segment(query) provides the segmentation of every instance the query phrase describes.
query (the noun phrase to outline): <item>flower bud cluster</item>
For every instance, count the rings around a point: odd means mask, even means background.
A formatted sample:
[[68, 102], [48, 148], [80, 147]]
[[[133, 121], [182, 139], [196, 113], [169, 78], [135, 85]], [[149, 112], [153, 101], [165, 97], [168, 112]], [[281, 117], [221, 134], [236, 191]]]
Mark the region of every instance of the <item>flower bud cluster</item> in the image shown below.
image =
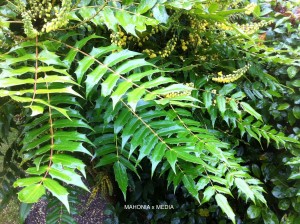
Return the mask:
[[241, 77], [247, 72], [250, 67], [250, 65], [247, 65], [235, 71], [234, 70], [232, 74], [224, 75], [223, 75], [222, 71], [218, 72], [218, 77], [216, 77], [212, 78], [213, 81], [221, 83], [228, 83], [233, 82], [237, 80]]
[[228, 30], [233, 30], [232, 26], [229, 26], [224, 23], [220, 22], [217, 22], [213, 25], [215, 25], [215, 27], [221, 30], [227, 31]]
[[[172, 98], [182, 96], [190, 96], [192, 91], [190, 90], [185, 90], [187, 91], [173, 92], [169, 93], [164, 96], [166, 98]], [[188, 87], [190, 87], [194, 88], [194, 83], [186, 83], [185, 85]]]
[[237, 24], [235, 25], [245, 33], [248, 34], [252, 34], [256, 32], [262, 27], [263, 27], [272, 23], [272, 21], [261, 21], [257, 23], [251, 23], [239, 25], [240, 24]]
[[209, 217], [210, 215], [210, 213], [208, 209], [207, 208], [203, 209], [202, 208], [198, 210], [198, 214], [203, 217]]
[[[111, 42], [113, 44], [117, 45], [121, 47], [123, 47], [127, 45], [127, 40], [129, 40], [128, 36], [120, 29], [118, 32], [110, 34]], [[132, 39], [131, 37], [130, 39]]]
[[203, 41], [198, 33], [189, 33], [189, 42], [192, 46], [193, 44], [193, 47], [197, 47], [201, 45]]
[[155, 50], [150, 49], [146, 49], [142, 51], [147, 54], [150, 58], [154, 58], [158, 56], [157, 55], [154, 51]]
[[244, 9], [246, 10], [245, 13], [247, 15], [251, 15], [249, 14], [253, 13], [254, 10], [257, 5], [256, 3], [251, 3], [247, 5]]
[[30, 15], [33, 21], [35, 21], [38, 19], [44, 19], [45, 23], [49, 19], [51, 15], [52, 7], [51, 1], [41, 0], [28, 0], [29, 6], [30, 4], [30, 10], [29, 8]]
[[40, 34], [40, 33], [49, 32], [56, 30], [64, 26], [68, 23], [68, 14], [71, 10], [72, 0], [61, 0], [59, 5], [52, 5], [51, 1], [47, 0], [27, 0], [26, 4], [21, 0], [16, 0], [16, 3], [19, 9], [21, 15], [24, 26], [24, 32], [29, 38], [33, 38]]
[[[70, 12], [72, 3], [72, 0], [62, 0], [61, 3], [61, 7], [53, 7], [54, 14], [55, 15], [51, 17], [51, 14], [47, 13], [46, 14], [45, 21], [49, 21], [45, 23], [42, 29], [42, 32], [47, 32], [47, 33], [58, 29], [68, 24], [68, 13]], [[46, 1], [44, 0], [43, 0], [41, 1]]]
[[188, 42], [182, 39], [181, 40], [181, 47], [183, 51], [185, 51], [189, 48], [187, 46]]
[[189, 15], [191, 29], [196, 32], [201, 32], [206, 30], [209, 24], [206, 20], [200, 20], [194, 17], [190, 16]]
[[158, 52], [159, 55], [163, 58], [168, 57], [175, 48], [178, 40], [176, 36], [174, 34], [173, 37], [167, 42], [166, 46], [163, 50]]
[[22, 14], [21, 14], [23, 19], [21, 20], [23, 20], [24, 28], [24, 32], [29, 38], [33, 38], [37, 36], [39, 33], [33, 26], [31, 17], [28, 12], [22, 12]]
[[149, 34], [146, 36], [142, 37], [139, 41], [140, 42], [138, 43], [143, 42], [143, 43], [149, 40], [151, 36], [156, 35], [154, 34], [159, 33], [160, 29], [160, 27], [156, 26], [157, 27], [153, 27]]
[[241, 30], [246, 34], [252, 34], [259, 30], [262, 27], [268, 25], [272, 23], [272, 21], [261, 21], [257, 23], [249, 23], [240, 25], [240, 24], [235, 23], [231, 26], [227, 25], [223, 23], [215, 23], [215, 27], [221, 30], [227, 31], [231, 31], [235, 29], [233, 27], [234, 26]]

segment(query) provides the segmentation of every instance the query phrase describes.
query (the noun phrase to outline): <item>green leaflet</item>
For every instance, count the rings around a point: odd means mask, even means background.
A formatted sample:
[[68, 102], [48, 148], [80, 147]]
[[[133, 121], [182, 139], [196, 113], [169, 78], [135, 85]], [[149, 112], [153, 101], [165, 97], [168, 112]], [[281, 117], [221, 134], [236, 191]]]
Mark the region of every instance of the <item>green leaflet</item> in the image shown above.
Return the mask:
[[21, 203], [20, 207], [20, 211], [19, 213], [20, 217], [19, 221], [21, 224], [25, 223], [25, 221], [30, 212], [33, 205], [34, 204]]
[[204, 92], [203, 93], [203, 100], [204, 104], [207, 109], [211, 107], [210, 106], [212, 105], [212, 97], [210, 92], [206, 91]]
[[134, 35], [134, 36], [138, 36], [137, 35], [135, 31], [135, 24], [133, 18], [135, 18], [128, 13], [129, 12], [123, 11], [119, 11], [119, 10], [115, 12], [115, 16], [117, 19], [119, 24], [124, 28], [127, 33], [130, 33]]
[[168, 150], [165, 154], [165, 155], [167, 159], [167, 160], [172, 168], [173, 172], [176, 173], [176, 170], [175, 165], [177, 161], [177, 153], [172, 150]]
[[[37, 103], [42, 104], [56, 110], [62, 114], [66, 117], [69, 118], [68, 113], [67, 115], [67, 110], [65, 109], [54, 106], [53, 106], [49, 104], [45, 101], [40, 99], [34, 99], [33, 101]], [[25, 97], [11, 96], [12, 99], [18, 102], [31, 102], [32, 100], [31, 98]], [[1, 89], [0, 91], [0, 98], [1, 96]]]
[[103, 10], [103, 19], [105, 24], [108, 28], [109, 29], [116, 31], [117, 31], [117, 27], [118, 21], [116, 17], [114, 16], [114, 12], [111, 8], [107, 7], [106, 6]]
[[32, 112], [31, 115], [32, 117], [36, 116], [40, 114], [43, 114], [44, 111], [44, 107], [40, 106], [26, 106], [23, 108], [30, 108]]
[[218, 108], [222, 115], [223, 115], [226, 109], [226, 101], [224, 96], [220, 95], [218, 95], [216, 99], [217, 101]]
[[230, 218], [233, 223], [237, 223], [235, 221], [235, 215], [227, 200], [227, 199], [224, 195], [220, 194], [216, 194], [215, 197], [215, 199], [218, 205], [226, 215]]
[[0, 86], [1, 88], [5, 88], [13, 86], [28, 84], [41, 83], [51, 82], [52, 83], [56, 82], [61, 83], [69, 83], [76, 84], [69, 76], [65, 76], [51, 75], [53, 76], [48, 76], [44, 78], [39, 78], [35, 81], [34, 79], [20, 79], [12, 77], [3, 79], [0, 79]]
[[141, 0], [141, 1], [136, 10], [137, 10], [137, 13], [142, 14], [148, 11], [149, 10], [156, 4], [157, 0]]
[[54, 135], [55, 138], [60, 141], [80, 141], [85, 142], [91, 145], [93, 145], [93, 143], [87, 138], [85, 134], [82, 134], [76, 131], [56, 131]]
[[40, 175], [46, 172], [47, 170], [47, 166], [42, 166], [38, 168], [36, 167], [32, 167], [27, 169], [26, 172], [26, 173], [36, 175]]
[[[30, 67], [24, 66], [23, 67], [16, 69], [3, 69], [1, 73], [1, 78], [12, 77], [18, 76], [22, 75], [26, 73], [30, 73], [34, 74], [36, 71], [34, 67]], [[65, 75], [66, 76], [71, 76], [67, 73], [66, 69], [58, 69], [52, 66], [39, 66], [37, 71], [38, 73], [49, 72], [53, 72]]]
[[236, 178], [235, 181], [235, 183], [239, 190], [243, 192], [246, 196], [247, 200], [249, 197], [254, 203], [255, 201], [254, 194], [247, 183], [242, 179], [240, 178]]
[[86, 128], [92, 130], [92, 128], [83, 121], [82, 120], [74, 119], [70, 120], [66, 119], [61, 119], [54, 122], [54, 127], [57, 128], [63, 128], [67, 127], [71, 128], [71, 127], [75, 128], [74, 127]]
[[128, 179], [127, 175], [126, 168], [120, 161], [116, 162], [115, 162], [113, 166], [114, 171], [116, 180], [123, 194], [125, 201], [126, 199], [126, 195], [128, 183]]
[[145, 93], [146, 91], [143, 87], [139, 87], [128, 94], [128, 103], [133, 110], [137, 109], [136, 108], [136, 106], [138, 102]]
[[158, 141], [158, 140], [157, 136], [153, 135], [151, 137], [146, 140], [148, 141], [144, 141], [144, 145], [140, 148], [139, 152], [139, 156], [137, 162], [138, 163], [146, 156], [148, 156], [151, 152], [153, 148], [154, 148]]
[[174, 150], [176, 153], [178, 157], [179, 158], [180, 158], [186, 161], [198, 164], [203, 165], [205, 166], [206, 164], [203, 160], [198, 157], [194, 155], [192, 155], [188, 153], [184, 152], [179, 149], [178, 150], [174, 149]]
[[47, 178], [43, 180], [43, 184], [53, 195], [54, 196], [60, 200], [66, 207], [69, 212], [70, 212], [69, 204], [68, 199], [68, 194], [67, 190], [56, 181], [49, 178]]
[[87, 191], [89, 191], [88, 189], [82, 181], [80, 176], [74, 171], [74, 169], [67, 168], [62, 165], [57, 164], [53, 164], [51, 167], [50, 171], [49, 169], [49, 174], [50, 174], [52, 178], [58, 179], [66, 183], [74, 185], [79, 187]]
[[213, 186], [208, 186], [210, 187], [207, 187], [203, 193], [203, 198], [201, 202], [202, 204], [209, 201], [212, 197], [214, 194], [215, 196], [215, 188], [211, 187]]
[[152, 10], [154, 18], [160, 22], [160, 23], [164, 23], [166, 24], [168, 20], [169, 16], [167, 13], [166, 8], [165, 6], [160, 4], [156, 4], [154, 8]]
[[198, 190], [196, 188], [195, 183], [192, 177], [188, 175], [183, 175], [183, 176], [182, 180], [185, 187], [194, 198], [196, 198], [196, 200], [200, 203], [199, 197], [198, 194]]
[[110, 154], [108, 154], [102, 157], [98, 163], [97, 163], [95, 167], [99, 167], [103, 166], [116, 162], [118, 159], [116, 154], [112, 153]]
[[51, 52], [46, 49], [43, 50], [43, 51], [39, 53], [39, 58], [38, 56], [39, 61], [46, 63], [48, 65], [58, 65], [62, 67], [66, 67], [66, 66], [54, 52]]
[[[139, 73], [135, 73], [131, 75], [117, 86], [115, 91], [111, 94], [111, 97], [113, 102], [113, 106], [115, 106], [126, 92], [133, 86], [134, 82], [140, 81], [143, 78], [147, 76], [149, 76], [155, 73], [159, 72], [159, 70], [150, 70], [143, 72]], [[136, 99], [135, 102], [138, 102], [139, 99]], [[161, 82], [160, 84], [162, 84]], [[149, 88], [148, 86], [147, 88]], [[134, 106], [133, 108], [135, 108]], [[129, 102], [130, 104], [130, 101]], [[131, 103], [132, 105], [132, 102]]]
[[[94, 64], [96, 59], [97, 58], [113, 50], [117, 50], [115, 46], [109, 46], [107, 47], [93, 48], [89, 55], [85, 57], [80, 61], [79, 60], [78, 66], [75, 72], [79, 84], [80, 84], [86, 71], [90, 68], [90, 66]], [[101, 76], [101, 72], [100, 75], [98, 76]], [[91, 79], [90, 81], [92, 81]]]
[[[15, 100], [21, 102], [31, 102], [32, 100], [31, 98], [23, 97], [18, 97], [26, 94], [29, 93], [33, 94], [35, 92], [36, 95], [37, 94], [58, 94], [62, 93], [67, 94], [71, 94], [76, 96], [81, 97], [78, 93], [73, 90], [71, 86], [68, 86], [64, 88], [52, 89], [37, 89], [36, 91], [32, 90], [34, 89], [28, 89], [16, 91], [14, 91], [0, 90], [0, 97], [10, 96]], [[45, 101], [39, 99], [35, 99], [32, 101], [39, 102], [45, 102], [45, 103], [42, 104], [47, 104]]]
[[[130, 71], [136, 68], [136, 67], [140, 67], [148, 65], [152, 65], [143, 59], [135, 59], [124, 63], [117, 68], [114, 73], [109, 75], [107, 79], [101, 84], [102, 86], [101, 94], [104, 96], [106, 96], [110, 95], [117, 82], [121, 75]], [[132, 98], [128, 98], [129, 104], [130, 105], [134, 108], [133, 103], [131, 99]], [[151, 88], [151, 83], [148, 84], [149, 87], [148, 88]], [[138, 103], [136, 102], [140, 99], [135, 99], [134, 103], [135, 102]], [[117, 102], [114, 101], [114, 106]], [[147, 88], [147, 85], [143, 87], [146, 88]], [[161, 82], [162, 85], [165, 82]], [[143, 92], [144, 93], [139, 96], [141, 96], [145, 93]]]
[[262, 119], [261, 115], [254, 110], [250, 105], [244, 102], [242, 102], [240, 103], [243, 109], [247, 112], [253, 116], [257, 119], [262, 121]]
[[158, 164], [162, 159], [164, 156], [166, 150], [166, 146], [163, 144], [165, 143], [159, 142], [155, 147], [151, 155], [151, 160], [150, 158], [152, 165], [151, 172], [151, 176], [153, 176], [155, 170]]
[[205, 188], [209, 182], [209, 178], [207, 177], [201, 177], [197, 183], [196, 186], [197, 190], [199, 191]]
[[27, 186], [21, 190], [18, 194], [18, 198], [21, 202], [28, 203], [34, 203], [38, 202], [39, 199], [46, 193], [45, 188], [42, 184], [33, 184], [28, 186]]
[[241, 112], [238, 108], [238, 106], [234, 99], [231, 99], [229, 102], [230, 105], [233, 111], [234, 111], [239, 115], [241, 115]]
[[[84, 147], [82, 143], [68, 141], [66, 142], [62, 142], [54, 144], [53, 149], [59, 151], [60, 151], [81, 152], [89, 155], [92, 156], [92, 154]], [[40, 149], [36, 152], [38, 153], [40, 150]]]
[[32, 185], [42, 181], [42, 177], [29, 177], [31, 178], [26, 178], [18, 179], [18, 180], [14, 182], [13, 186], [16, 187], [22, 187]]
[[[94, 34], [91, 35], [86, 37], [77, 42], [76, 43], [74, 46], [76, 49], [80, 49], [90, 40], [96, 38], [100, 38], [100, 37]], [[68, 54], [67, 55], [63, 61], [63, 62], [69, 66], [70, 66], [76, 56], [78, 52], [78, 50], [72, 49], [68, 52]]]
[[80, 160], [75, 158], [72, 156], [64, 154], [56, 154], [52, 156], [52, 159], [53, 163], [60, 164], [67, 167], [75, 169], [73, 168], [75, 168], [79, 170], [82, 174], [85, 178], [86, 177], [85, 168], [86, 165]]
[[194, 88], [186, 86], [187, 85], [179, 84], [175, 84], [168, 86], [168, 87], [153, 91], [145, 96], [145, 100], [150, 100], [154, 99], [156, 95], [165, 95], [169, 93], [185, 91], [190, 91], [194, 90]]

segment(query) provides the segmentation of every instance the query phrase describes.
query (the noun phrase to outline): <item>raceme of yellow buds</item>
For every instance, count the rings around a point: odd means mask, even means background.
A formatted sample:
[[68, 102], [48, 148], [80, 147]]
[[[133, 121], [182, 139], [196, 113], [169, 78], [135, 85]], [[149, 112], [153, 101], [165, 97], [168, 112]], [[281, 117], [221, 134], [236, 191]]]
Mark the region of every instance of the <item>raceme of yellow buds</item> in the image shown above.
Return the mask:
[[252, 34], [259, 30], [262, 27], [268, 25], [272, 23], [272, 21], [261, 21], [257, 23], [252, 23], [244, 24], [240, 25], [236, 24], [239, 29], [240, 29], [247, 34]]
[[225, 23], [218, 23], [218, 22], [214, 24], [218, 29], [226, 31], [232, 31], [234, 30], [233, 26], [241, 30], [246, 34], [252, 34], [259, 30], [262, 27], [268, 25], [272, 23], [272, 21], [261, 21], [257, 23], [251, 23], [243, 24], [241, 25], [236, 23], [232, 24], [232, 26], [224, 24]]
[[189, 48], [185, 45], [188, 43], [183, 40], [181, 40], [181, 47], [183, 51], [185, 51]]
[[195, 17], [189, 16], [190, 21], [190, 25], [193, 31], [198, 32], [205, 31], [208, 25], [209, 25], [207, 21], [205, 20], [200, 20]]
[[119, 32], [113, 33], [110, 35], [111, 39], [111, 43], [115, 44], [121, 47], [126, 46], [127, 44], [127, 40], [131, 40], [132, 38], [132, 36], [129, 37], [125, 35], [125, 33], [121, 31], [120, 27], [119, 30]]
[[[24, 25], [24, 32], [30, 39], [44, 32], [54, 31], [64, 26], [68, 23], [68, 15], [71, 9], [72, 0], [61, 0], [60, 6], [53, 6], [51, 1], [43, 0], [27, 0], [26, 4], [21, 0], [15, 0], [16, 3], [20, 11]], [[37, 22], [37, 20], [40, 27], [36, 27], [33, 22]]]
[[155, 53], [154, 52], [152, 49], [146, 49], [142, 51], [147, 54], [150, 58], [153, 58], [157, 57], [157, 54]]
[[248, 4], [245, 8], [246, 11], [245, 12], [246, 15], [251, 15], [249, 14], [253, 13], [254, 10], [257, 5], [256, 3], [252, 3]]
[[[192, 91], [190, 90], [185, 91], [173, 92], [172, 92], [165, 95], [163, 96], [166, 98], [172, 98], [182, 96], [190, 96]], [[185, 85], [188, 87], [190, 87], [194, 88], [194, 83], [186, 83]]]
[[172, 51], [174, 51], [175, 48], [177, 43], [177, 37], [174, 35], [167, 43], [165, 48], [163, 50], [158, 52], [159, 55], [164, 58], [169, 56], [170, 55]]
[[237, 80], [245, 74], [250, 67], [250, 65], [247, 65], [235, 71], [234, 70], [232, 74], [224, 75], [223, 75], [222, 71], [218, 72], [218, 77], [216, 77], [212, 78], [213, 81], [221, 83], [228, 83], [233, 82]]

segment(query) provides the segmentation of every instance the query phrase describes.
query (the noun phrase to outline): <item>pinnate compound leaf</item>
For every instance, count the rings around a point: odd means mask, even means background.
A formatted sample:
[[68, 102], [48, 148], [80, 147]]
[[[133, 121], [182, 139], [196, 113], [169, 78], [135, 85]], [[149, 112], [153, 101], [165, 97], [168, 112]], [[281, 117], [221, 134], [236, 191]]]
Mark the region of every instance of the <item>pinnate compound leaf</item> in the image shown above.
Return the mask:
[[235, 215], [225, 196], [221, 194], [216, 194], [215, 197], [215, 199], [218, 205], [222, 210], [231, 220], [234, 224], [236, 223], [235, 220]]

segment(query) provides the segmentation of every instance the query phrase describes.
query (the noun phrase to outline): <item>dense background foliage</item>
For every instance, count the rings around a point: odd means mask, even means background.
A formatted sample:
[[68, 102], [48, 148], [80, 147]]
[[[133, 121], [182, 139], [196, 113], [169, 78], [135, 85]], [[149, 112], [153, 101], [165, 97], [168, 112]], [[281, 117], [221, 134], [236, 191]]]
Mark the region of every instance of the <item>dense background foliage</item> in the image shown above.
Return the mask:
[[[0, 141], [7, 145], [7, 139], [17, 135], [3, 154], [3, 168], [0, 174], [0, 198], [2, 208], [16, 192], [21, 203], [21, 222], [25, 219], [31, 205], [43, 198], [48, 201], [47, 223], [75, 223], [72, 217], [76, 212], [77, 196], [81, 194], [80, 188], [91, 192], [88, 205], [99, 191], [105, 197], [115, 195], [116, 201], [104, 212], [110, 216], [106, 223], [189, 223], [300, 223], [300, 197], [299, 166], [300, 162], [299, 125], [300, 113], [299, 74], [300, 14], [299, 1], [212, 1], [198, 0], [192, 1], [140, 0], [107, 1], [95, 0], [26, 0], [8, 0], [0, 3], [0, 131]], [[174, 209], [125, 210], [123, 205], [172, 205]], [[65, 206], [55, 206], [60, 202]]]

